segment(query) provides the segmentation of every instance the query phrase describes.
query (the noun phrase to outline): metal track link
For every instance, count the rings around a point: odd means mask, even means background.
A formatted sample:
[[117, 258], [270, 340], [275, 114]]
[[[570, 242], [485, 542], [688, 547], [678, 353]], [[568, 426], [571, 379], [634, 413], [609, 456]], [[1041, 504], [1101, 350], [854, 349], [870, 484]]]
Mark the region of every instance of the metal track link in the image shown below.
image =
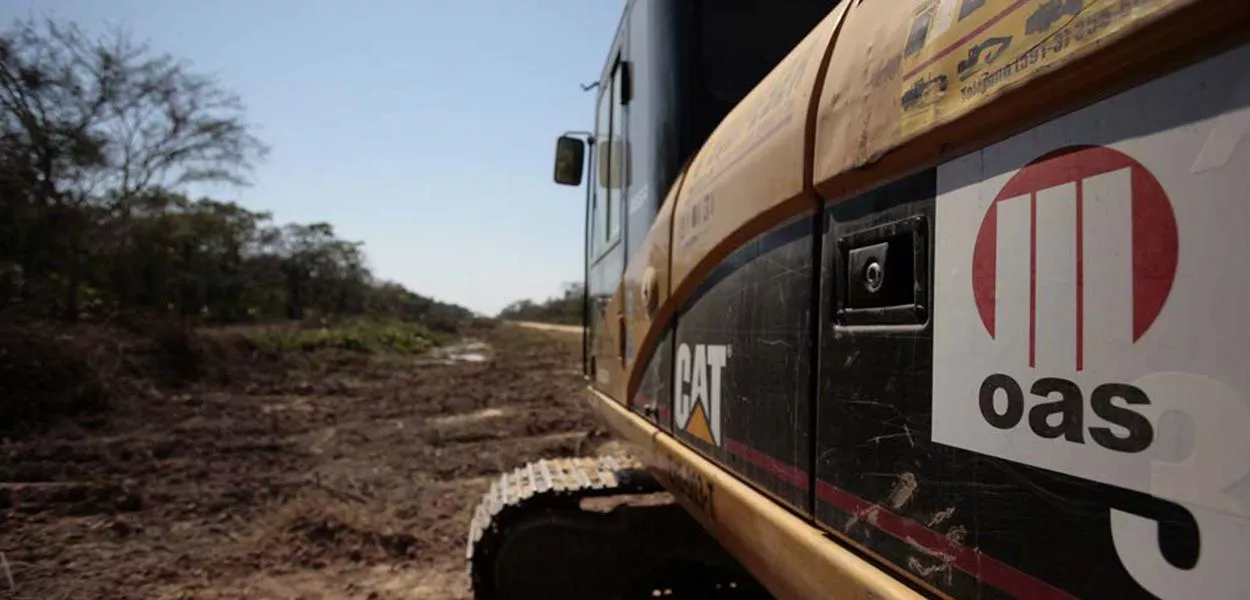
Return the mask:
[[501, 475], [484, 495], [475, 510], [470, 526], [466, 548], [466, 561], [470, 584], [474, 592], [481, 593], [476, 576], [491, 572], [491, 562], [500, 533], [506, 529], [509, 521], [530, 511], [569, 505], [586, 498], [631, 494], [646, 494], [663, 490], [637, 459], [625, 456], [599, 456], [535, 461]]

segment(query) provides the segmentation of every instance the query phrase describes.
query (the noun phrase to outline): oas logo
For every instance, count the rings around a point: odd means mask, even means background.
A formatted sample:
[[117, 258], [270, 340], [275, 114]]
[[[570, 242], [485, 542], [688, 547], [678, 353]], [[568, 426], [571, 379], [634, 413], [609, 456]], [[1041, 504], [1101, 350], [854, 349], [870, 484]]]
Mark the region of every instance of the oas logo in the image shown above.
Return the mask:
[[721, 416], [722, 374], [731, 351], [730, 347], [725, 345], [699, 344], [690, 345], [683, 343], [677, 348], [674, 374], [675, 408], [676, 427], [710, 444], [717, 445], [721, 444]]
[[[1121, 380], [1121, 365], [1133, 358], [1133, 348], [1158, 318], [1171, 291], [1178, 262], [1178, 232], [1172, 206], [1162, 186], [1148, 170], [1126, 154], [1104, 147], [1068, 147], [1042, 156], [1016, 173], [996, 196], [983, 219], [973, 247], [971, 282], [976, 311], [993, 345], [986, 363], [999, 367], [985, 376], [977, 393], [977, 404], [984, 422], [1001, 431], [1029, 431], [1041, 438], [1096, 445], [1119, 452], [1138, 453], [1151, 446], [1155, 436], [1152, 424], [1138, 408], [1153, 403], [1144, 391]], [[1027, 430], [1016, 427], [1027, 421]]]
[[971, 276], [976, 307], [986, 332], [1008, 351], [1028, 360], [1029, 367], [1083, 370], [1094, 355], [1124, 350], [1137, 342], [1155, 322], [1171, 292], [1178, 261], [1178, 233], [1172, 206], [1162, 186], [1148, 170], [1128, 155], [1106, 147], [1078, 146], [1056, 150], [1037, 159], [1015, 174], [997, 195], [983, 219], [973, 249]]

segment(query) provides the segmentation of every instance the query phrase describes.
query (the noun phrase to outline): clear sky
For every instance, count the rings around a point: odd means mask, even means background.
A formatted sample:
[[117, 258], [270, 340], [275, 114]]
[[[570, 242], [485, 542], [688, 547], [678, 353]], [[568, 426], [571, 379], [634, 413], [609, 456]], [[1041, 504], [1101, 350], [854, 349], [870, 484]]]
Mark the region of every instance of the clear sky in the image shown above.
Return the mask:
[[157, 51], [178, 55], [241, 96], [258, 135], [272, 148], [250, 188], [211, 190], [212, 195], [273, 213], [277, 222], [330, 221], [343, 238], [363, 241], [376, 276], [401, 282], [415, 291], [492, 315], [516, 298], [543, 298], [558, 293], [561, 282], [581, 280], [584, 190], [555, 185], [551, 178], [555, 137], [564, 131], [589, 129], [593, 123], [593, 97], [577, 84], [596, 80], [625, 2], [587, 0], [155, 0], [0, 0], [0, 19], [49, 16], [73, 20], [90, 31], [119, 24]]

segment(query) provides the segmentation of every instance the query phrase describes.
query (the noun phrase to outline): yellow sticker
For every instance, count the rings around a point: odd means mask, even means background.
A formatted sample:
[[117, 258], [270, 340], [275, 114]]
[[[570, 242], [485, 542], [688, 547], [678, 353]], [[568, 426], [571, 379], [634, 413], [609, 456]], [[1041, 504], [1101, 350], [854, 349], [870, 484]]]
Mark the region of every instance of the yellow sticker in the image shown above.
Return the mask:
[[913, 14], [901, 62], [900, 125], [904, 135], [912, 134], [941, 120], [948, 119], [983, 103], [1001, 88], [1028, 78], [1040, 68], [1062, 62], [1069, 56], [1154, 13], [1177, 0], [941, 0], [921, 4]]

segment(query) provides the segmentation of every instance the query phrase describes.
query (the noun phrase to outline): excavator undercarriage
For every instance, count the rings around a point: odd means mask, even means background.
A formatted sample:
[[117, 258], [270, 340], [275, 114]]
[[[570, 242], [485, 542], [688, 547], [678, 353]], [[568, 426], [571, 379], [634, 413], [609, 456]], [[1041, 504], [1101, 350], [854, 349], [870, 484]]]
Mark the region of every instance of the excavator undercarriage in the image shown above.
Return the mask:
[[467, 551], [470, 581], [476, 598], [500, 600], [539, 598], [635, 599], [660, 597], [669, 598], [750, 599], [771, 597], [634, 459], [619, 455], [538, 461], [501, 476], [486, 493], [474, 513]]

